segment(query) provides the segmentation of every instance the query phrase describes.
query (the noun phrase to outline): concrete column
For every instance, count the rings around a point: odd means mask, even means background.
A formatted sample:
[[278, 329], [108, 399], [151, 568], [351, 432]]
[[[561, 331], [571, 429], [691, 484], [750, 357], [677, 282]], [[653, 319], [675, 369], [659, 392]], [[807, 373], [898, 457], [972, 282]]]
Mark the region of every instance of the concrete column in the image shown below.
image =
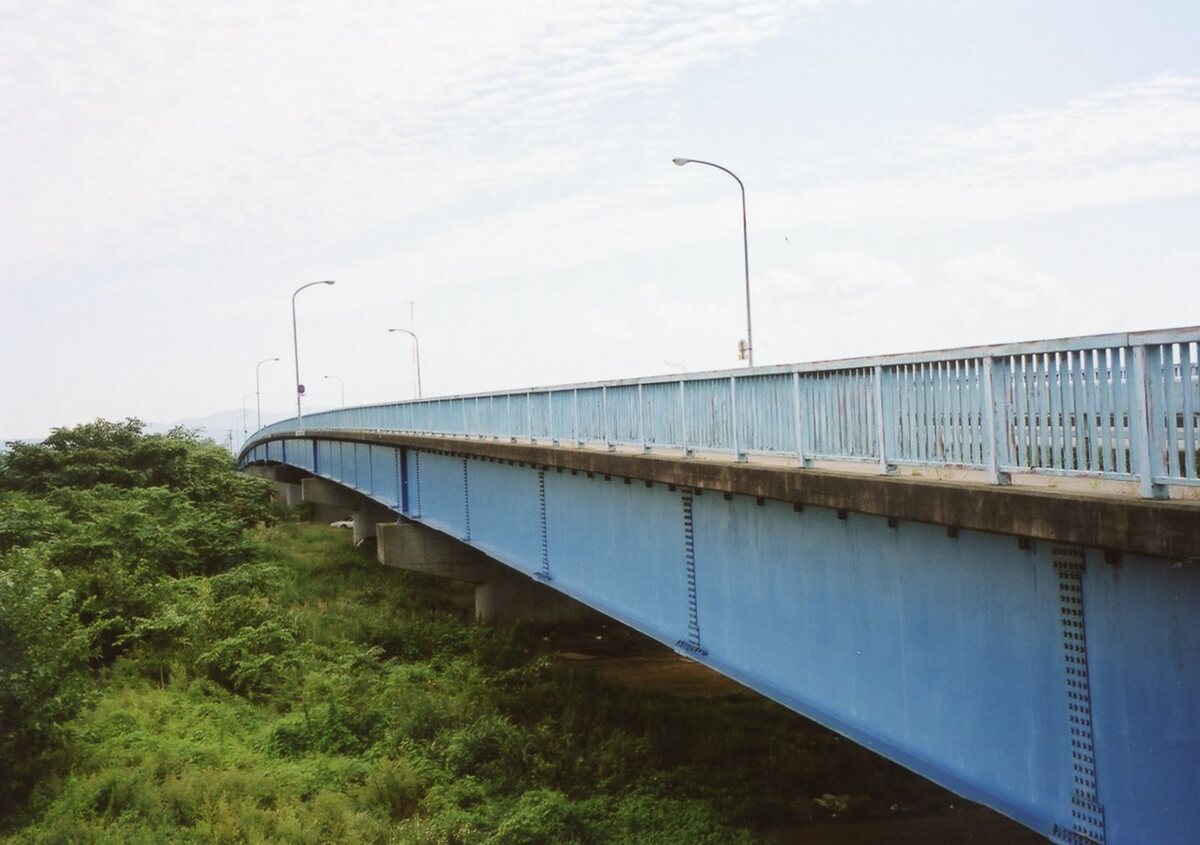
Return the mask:
[[356, 546], [376, 537], [376, 524], [395, 521], [395, 513], [364, 495], [322, 478], [312, 477], [302, 480], [303, 498], [314, 506], [314, 517], [317, 521], [328, 522], [350, 518], [353, 523], [353, 538]]
[[381, 563], [411, 571], [475, 583], [476, 620], [488, 624], [510, 624], [519, 620], [540, 624], [584, 621], [597, 617], [591, 609], [482, 553], [473, 547], [435, 530], [411, 521], [378, 525], [377, 557]]
[[395, 513], [384, 509], [373, 507], [368, 507], [353, 511], [352, 517], [353, 525], [353, 539], [355, 546], [360, 545], [365, 541], [377, 539], [377, 526], [381, 523], [388, 523], [395, 518]]
[[475, 583], [482, 583], [496, 576], [501, 564], [468, 545], [418, 523], [406, 521], [377, 525], [377, 558], [382, 564], [416, 572]]
[[279, 496], [286, 505], [290, 507], [298, 506], [303, 501], [301, 484], [283, 481], [275, 481], [276, 485], [279, 492]]
[[475, 589], [475, 610], [477, 622], [495, 625], [511, 624], [519, 620], [535, 624], [550, 624], [592, 621], [598, 616], [592, 609], [549, 587], [515, 570], [505, 568], [507, 572], [500, 572], [491, 580], [477, 585]]

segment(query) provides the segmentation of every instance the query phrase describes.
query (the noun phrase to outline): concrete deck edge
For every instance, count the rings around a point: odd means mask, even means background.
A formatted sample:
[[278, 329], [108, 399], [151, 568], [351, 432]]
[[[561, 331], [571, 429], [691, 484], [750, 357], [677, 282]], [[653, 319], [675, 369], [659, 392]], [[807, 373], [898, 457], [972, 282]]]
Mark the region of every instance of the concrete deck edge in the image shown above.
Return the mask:
[[[303, 438], [409, 447], [431, 452], [540, 466], [550, 469], [637, 480], [715, 492], [947, 526], [1107, 550], [1135, 553], [1174, 560], [1200, 559], [1200, 503], [1122, 498], [1031, 488], [939, 481], [903, 476], [874, 475], [665, 456], [402, 433], [305, 430]], [[280, 433], [255, 442], [295, 439], [295, 433]]]

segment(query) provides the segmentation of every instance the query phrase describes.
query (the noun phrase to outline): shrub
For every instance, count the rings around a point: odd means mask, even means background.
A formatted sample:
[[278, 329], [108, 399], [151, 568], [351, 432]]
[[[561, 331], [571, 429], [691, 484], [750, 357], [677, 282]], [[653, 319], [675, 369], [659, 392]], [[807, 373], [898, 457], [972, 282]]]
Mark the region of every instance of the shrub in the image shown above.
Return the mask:
[[416, 809], [425, 791], [424, 783], [407, 758], [384, 758], [378, 760], [361, 787], [359, 795], [360, 804], [376, 809], [381, 809], [392, 819], [408, 818]]
[[37, 771], [44, 752], [60, 740], [66, 724], [89, 700], [90, 679], [86, 669], [91, 652], [90, 632], [81, 625], [74, 612], [75, 598], [62, 574], [45, 566], [36, 554], [21, 549], [0, 560], [0, 761], [0, 818], [26, 793], [29, 779]]

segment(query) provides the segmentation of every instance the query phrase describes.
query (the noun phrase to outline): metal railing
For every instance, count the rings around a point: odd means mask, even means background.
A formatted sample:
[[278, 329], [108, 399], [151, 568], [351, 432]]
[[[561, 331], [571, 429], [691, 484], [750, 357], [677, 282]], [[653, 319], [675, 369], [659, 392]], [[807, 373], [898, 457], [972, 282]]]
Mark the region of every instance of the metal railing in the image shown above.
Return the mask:
[[[785, 456], [806, 467], [816, 460], [872, 462], [884, 473], [902, 465], [982, 470], [992, 484], [1006, 484], [1013, 473], [1040, 473], [1138, 481], [1143, 497], [1166, 497], [1168, 485], [1200, 485], [1200, 326], [1148, 332], [1083, 337], [910, 354], [476, 394], [343, 409], [304, 415], [306, 429], [390, 431], [592, 447], [621, 447], [747, 459], [755, 455]], [[296, 418], [265, 426], [246, 443], [281, 433], [297, 433]]]

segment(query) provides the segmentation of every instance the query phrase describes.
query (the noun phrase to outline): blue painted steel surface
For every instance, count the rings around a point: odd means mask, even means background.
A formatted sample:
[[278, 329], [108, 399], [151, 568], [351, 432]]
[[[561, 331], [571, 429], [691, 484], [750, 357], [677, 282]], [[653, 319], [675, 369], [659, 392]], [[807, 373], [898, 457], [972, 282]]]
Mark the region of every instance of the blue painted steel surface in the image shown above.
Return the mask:
[[[512, 566], [622, 621], [971, 799], [981, 801], [1063, 843], [1193, 843], [1200, 824], [1200, 731], [1195, 727], [1200, 705], [1200, 563], [1129, 556], [1109, 564], [1101, 551], [1038, 542], [1023, 550], [1015, 538], [908, 523], [890, 528], [885, 518], [770, 502], [612, 479], [387, 446], [316, 441], [317, 473], [353, 487]], [[242, 462], [272, 461], [277, 443], [252, 447]], [[574, 392], [546, 399], [547, 407], [575, 414]], [[288, 439], [287, 456], [314, 455], [312, 441]], [[789, 378], [772, 388], [786, 395]]]
[[[1111, 565], [1099, 551], [1039, 542], [1023, 550], [1013, 538], [911, 524], [890, 527], [884, 518], [713, 495], [388, 446], [306, 438], [293, 419], [264, 428], [244, 447], [242, 463], [287, 463], [343, 484], [448, 534], [668, 644], [970, 798], [982, 801], [1064, 843], [1194, 843], [1200, 826], [1200, 672], [1200, 563], [1129, 556]], [[784, 456], [805, 467], [816, 459], [870, 461], [885, 472], [898, 465], [981, 469], [992, 484], [1024, 471], [1137, 481], [1143, 496], [1164, 496], [1168, 485], [1200, 484], [1200, 327], [1170, 330], [432, 399], [311, 414], [304, 423], [323, 430], [397, 431], [731, 457]]]
[[[816, 459], [876, 462], [884, 472], [897, 465], [951, 467], [986, 471], [991, 483], [1005, 483], [1013, 473], [1072, 475], [1138, 481], [1143, 496], [1165, 496], [1169, 485], [1200, 485], [1200, 326], [1164, 331], [1076, 338], [881, 357], [451, 397], [308, 414], [302, 422], [316, 429], [388, 430], [570, 444], [680, 450], [736, 456], [770, 455], [791, 457], [803, 465]], [[297, 430], [299, 419], [268, 425], [257, 436]]]

